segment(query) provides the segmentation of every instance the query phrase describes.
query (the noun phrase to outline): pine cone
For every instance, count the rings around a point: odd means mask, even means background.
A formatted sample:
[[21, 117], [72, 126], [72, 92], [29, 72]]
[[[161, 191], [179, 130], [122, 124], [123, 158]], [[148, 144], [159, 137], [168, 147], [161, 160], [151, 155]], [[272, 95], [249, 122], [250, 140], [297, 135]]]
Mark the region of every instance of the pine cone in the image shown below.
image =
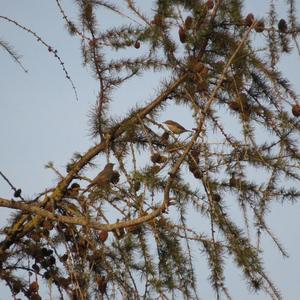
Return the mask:
[[249, 27], [253, 24], [254, 20], [254, 15], [251, 13], [250, 13], [246, 16], [245, 21], [245, 25]]
[[280, 21], [278, 23], [278, 30], [283, 33], [286, 33], [288, 29], [287, 22], [286, 23], [285, 19], [280, 19]]
[[255, 31], [259, 33], [263, 32], [265, 28], [265, 25], [263, 20], [259, 20], [261, 21], [258, 21], [255, 27]]
[[206, 4], [206, 5], [208, 9], [209, 10], [213, 9], [214, 5], [214, 1], [212, 0], [208, 0]]
[[294, 106], [293, 104], [292, 111], [292, 112], [295, 117], [299, 117], [300, 115], [300, 105], [299, 104], [295, 104]]
[[102, 230], [99, 235], [99, 238], [101, 242], [105, 242], [107, 240], [108, 236], [108, 232], [104, 230]]
[[186, 20], [185, 18], [185, 22], [184, 26], [185, 24], [185, 29], [187, 30], [191, 29], [191, 28], [193, 24], [193, 18], [191, 16], [187, 16]]
[[141, 45], [139, 40], [137, 40], [134, 45], [135, 48], [138, 49], [139, 49]]
[[186, 41], [186, 32], [184, 28], [180, 27], [178, 31], [179, 38], [181, 43], [185, 43]]

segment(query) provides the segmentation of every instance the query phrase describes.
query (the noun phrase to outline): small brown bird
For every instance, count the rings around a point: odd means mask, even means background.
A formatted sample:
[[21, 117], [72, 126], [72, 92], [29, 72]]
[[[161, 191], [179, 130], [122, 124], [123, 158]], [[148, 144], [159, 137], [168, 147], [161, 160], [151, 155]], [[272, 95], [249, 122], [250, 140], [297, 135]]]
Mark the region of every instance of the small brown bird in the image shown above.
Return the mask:
[[175, 134], [181, 134], [185, 132], [193, 132], [190, 130], [188, 130], [183, 127], [183, 126], [176, 122], [171, 120], [166, 120], [168, 121], [162, 122], [167, 125], [168, 129]]
[[108, 163], [104, 168], [92, 181], [87, 187], [84, 191], [84, 192], [88, 191], [91, 187], [95, 186], [95, 185], [99, 187], [106, 187], [110, 184], [113, 177], [114, 172], [113, 168], [114, 164], [112, 163]]

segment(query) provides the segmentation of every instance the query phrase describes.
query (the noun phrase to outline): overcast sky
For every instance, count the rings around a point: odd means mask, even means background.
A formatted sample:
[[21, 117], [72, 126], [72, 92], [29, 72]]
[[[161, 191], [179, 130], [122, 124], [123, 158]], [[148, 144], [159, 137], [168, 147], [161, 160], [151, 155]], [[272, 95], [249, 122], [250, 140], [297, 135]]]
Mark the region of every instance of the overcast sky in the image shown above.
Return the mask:
[[[95, 101], [97, 94], [97, 82], [93, 79], [90, 71], [82, 67], [79, 40], [68, 35], [54, 0], [43, 1], [39, 0], [0, 0], [0, 14], [12, 18], [40, 35], [48, 43], [57, 49], [77, 89], [79, 101], [75, 98], [74, 93], [59, 64], [39, 42], [27, 33], [0, 19], [0, 38], [10, 43], [23, 57], [22, 61], [28, 73], [23, 72], [1, 48], [0, 51], [0, 153], [0, 169], [17, 187], [21, 187], [25, 196], [29, 197], [55, 184], [54, 175], [43, 167], [50, 159], [62, 171], [74, 152], [84, 152], [95, 142], [90, 138], [88, 128], [88, 112]], [[284, 299], [293, 300], [299, 299], [300, 291], [299, 281], [300, 275], [300, 236], [299, 232], [300, 220], [300, 204], [282, 206], [276, 203], [268, 216], [267, 221], [290, 255], [290, 259], [283, 259], [268, 237], [264, 242], [266, 270], [282, 292]], [[150, 76], [141, 77], [139, 82], [129, 83], [126, 87], [126, 93], [114, 93], [115, 101], [111, 106], [114, 115], [123, 115], [132, 104], [148, 101], [155, 94], [157, 79]], [[249, 293], [245, 284], [241, 282], [242, 274], [235, 268], [228, 267], [227, 272], [227, 283], [234, 299], [256, 299], [260, 300], [267, 299], [266, 295], [257, 295]], [[284, 73], [291, 81], [298, 94], [300, 94], [299, 57], [295, 54], [283, 57], [280, 66]], [[269, 1], [261, 0], [252, 1], [248, 0], [244, 12], [253, 12], [256, 16], [263, 17], [265, 8]], [[0, 196], [6, 198], [12, 197], [12, 193], [8, 185], [0, 178]], [[202, 299], [213, 299], [211, 292], [207, 288], [207, 283], [200, 283]], [[62, 1], [67, 13], [74, 17], [76, 12], [71, 0]], [[100, 21], [100, 25], [107, 26], [117, 21], [107, 12]], [[8, 210], [0, 207], [0, 226], [5, 224]], [[152, 0], [139, 0], [144, 11], [150, 11]], [[204, 280], [209, 275], [202, 265], [197, 267], [200, 279]], [[282, 17], [286, 17], [286, 12], [282, 9], [284, 1], [275, 1], [281, 8]], [[182, 114], [178, 118], [186, 127], [185, 118]], [[300, 10], [300, 0], [296, 0], [297, 6]]]

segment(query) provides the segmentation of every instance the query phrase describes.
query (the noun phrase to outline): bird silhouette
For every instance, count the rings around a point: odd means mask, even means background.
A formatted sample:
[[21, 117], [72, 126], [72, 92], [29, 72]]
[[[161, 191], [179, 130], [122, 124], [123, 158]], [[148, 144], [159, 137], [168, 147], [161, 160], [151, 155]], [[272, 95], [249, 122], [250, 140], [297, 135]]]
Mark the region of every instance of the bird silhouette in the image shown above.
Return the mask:
[[193, 132], [190, 130], [188, 130], [183, 127], [183, 126], [176, 122], [171, 120], [166, 120], [168, 121], [162, 122], [167, 125], [168, 129], [175, 134], [181, 134], [185, 132]]
[[106, 187], [111, 183], [113, 176], [114, 172], [113, 170], [114, 164], [112, 163], [108, 163], [104, 168], [92, 181], [87, 187], [84, 191], [84, 192], [88, 191], [91, 187], [96, 186], [105, 188]]

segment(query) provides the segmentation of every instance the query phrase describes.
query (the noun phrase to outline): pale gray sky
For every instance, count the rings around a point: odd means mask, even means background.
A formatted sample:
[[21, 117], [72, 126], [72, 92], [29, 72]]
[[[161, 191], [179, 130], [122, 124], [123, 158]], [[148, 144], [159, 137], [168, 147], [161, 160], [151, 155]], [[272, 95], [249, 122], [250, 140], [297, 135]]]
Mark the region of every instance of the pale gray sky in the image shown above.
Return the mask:
[[[23, 57], [22, 62], [29, 71], [26, 75], [10, 58], [4, 51], [0, 49], [0, 92], [0, 170], [6, 174], [17, 187], [21, 187], [25, 196], [30, 196], [54, 185], [54, 175], [48, 170], [44, 169], [44, 165], [51, 160], [62, 170], [74, 152], [85, 152], [93, 143], [88, 134], [88, 111], [95, 101], [98, 87], [89, 70], [82, 68], [79, 40], [69, 36], [66, 32], [62, 18], [54, 1], [28, 0], [24, 1], [14, 0], [0, 0], [1, 15], [9, 17], [30, 28], [42, 37], [57, 50], [77, 88], [79, 101], [75, 99], [73, 91], [58, 63], [40, 43], [27, 33], [0, 19], [0, 37], [9, 42]], [[300, 235], [299, 231], [300, 221], [300, 204], [282, 206], [276, 203], [268, 217], [269, 224], [290, 255], [290, 259], [283, 259], [268, 237], [263, 240], [265, 266], [268, 273], [281, 290], [285, 300], [299, 300], [300, 288], [299, 284], [300, 272]], [[125, 91], [114, 93], [115, 102], [111, 105], [114, 115], [121, 115], [134, 103], [148, 100], [156, 91], [157, 78], [149, 75], [143, 77], [137, 82], [127, 83]], [[227, 269], [227, 284], [234, 299], [250, 300], [254, 299], [263, 300], [268, 296], [249, 293], [245, 284], [241, 281], [242, 275], [239, 270], [229, 265]], [[284, 73], [291, 81], [300, 95], [299, 72], [299, 57], [294, 54], [284, 56], [280, 65]], [[202, 299], [214, 299], [206, 281], [209, 275], [203, 262], [196, 267]], [[245, 12], [252, 12], [262, 18], [269, 1], [260, 0], [252, 1], [248, 0]], [[13, 195], [7, 184], [0, 179], [0, 196], [9, 198]], [[106, 13], [100, 21], [105, 27], [116, 22], [110, 13]], [[72, 0], [62, 1], [67, 13], [76, 16]], [[4, 224], [9, 210], [0, 207], [0, 226]], [[143, 3], [142, 7], [144, 11], [150, 11], [152, 0], [140, 0], [135, 3]], [[287, 1], [275, 1], [281, 8], [282, 17], [287, 16], [282, 5]], [[296, 0], [298, 9], [300, 9], [300, 0]], [[184, 121], [184, 114], [180, 118]]]

